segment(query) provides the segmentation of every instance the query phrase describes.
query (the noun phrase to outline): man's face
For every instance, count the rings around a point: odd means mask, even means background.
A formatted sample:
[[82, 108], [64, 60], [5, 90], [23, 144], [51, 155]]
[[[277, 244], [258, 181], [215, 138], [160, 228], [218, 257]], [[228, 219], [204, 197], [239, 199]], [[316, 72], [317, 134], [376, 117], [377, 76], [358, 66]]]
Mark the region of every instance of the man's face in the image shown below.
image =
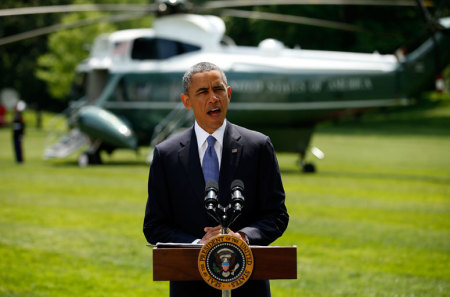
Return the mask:
[[187, 95], [182, 93], [181, 99], [187, 109], [193, 109], [194, 115], [199, 126], [207, 132], [211, 134], [222, 125], [226, 116], [228, 106], [231, 96], [231, 88], [226, 86], [219, 71], [214, 69], [213, 71], [198, 73], [194, 74], [191, 79], [191, 84]]

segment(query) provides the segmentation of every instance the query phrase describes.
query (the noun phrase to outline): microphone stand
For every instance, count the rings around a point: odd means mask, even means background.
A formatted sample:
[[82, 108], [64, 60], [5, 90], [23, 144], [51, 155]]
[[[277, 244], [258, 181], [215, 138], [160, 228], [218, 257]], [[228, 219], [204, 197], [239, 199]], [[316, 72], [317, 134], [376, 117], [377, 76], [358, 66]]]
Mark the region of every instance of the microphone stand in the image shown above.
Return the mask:
[[[230, 233], [228, 231], [230, 225], [234, 222], [241, 213], [242, 208], [244, 200], [241, 192], [244, 188], [242, 181], [238, 180], [234, 180], [232, 184], [232, 196], [231, 203], [228, 204], [228, 206], [224, 207], [218, 203], [217, 195], [218, 191], [218, 186], [216, 182], [212, 181], [208, 182], [206, 186], [206, 190], [205, 205], [208, 214], [216, 220], [221, 226], [221, 234], [225, 235]], [[222, 297], [231, 297], [231, 290], [222, 290]]]
[[[231, 290], [222, 290], [222, 297], [231, 297]], [[228, 227], [223, 225], [222, 225], [221, 229], [222, 234], [228, 234]]]

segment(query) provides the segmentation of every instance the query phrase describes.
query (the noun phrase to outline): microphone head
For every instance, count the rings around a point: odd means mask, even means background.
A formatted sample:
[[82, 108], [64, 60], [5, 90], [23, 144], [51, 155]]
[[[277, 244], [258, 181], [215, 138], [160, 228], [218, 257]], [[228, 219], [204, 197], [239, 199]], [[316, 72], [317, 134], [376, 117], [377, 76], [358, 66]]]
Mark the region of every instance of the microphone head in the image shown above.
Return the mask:
[[234, 180], [231, 184], [231, 188], [232, 190], [237, 187], [242, 188], [240, 189], [244, 190], [244, 184], [241, 180], [238, 179]]
[[209, 214], [213, 216], [216, 220], [215, 210], [217, 206], [218, 202], [217, 196], [218, 192], [218, 186], [217, 182], [213, 181], [208, 181], [205, 188], [205, 194], [204, 203], [207, 210]]
[[207, 192], [208, 191], [213, 190], [217, 192], [219, 187], [217, 182], [213, 180], [209, 180], [211, 181], [208, 181], [205, 187], [205, 191]]

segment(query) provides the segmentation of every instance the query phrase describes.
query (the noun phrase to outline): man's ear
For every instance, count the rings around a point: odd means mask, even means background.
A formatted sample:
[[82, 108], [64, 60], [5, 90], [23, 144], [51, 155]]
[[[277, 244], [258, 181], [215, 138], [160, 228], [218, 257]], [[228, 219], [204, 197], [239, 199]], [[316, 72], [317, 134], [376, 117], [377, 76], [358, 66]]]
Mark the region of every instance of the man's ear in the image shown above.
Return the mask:
[[232, 95], [231, 87], [229, 86], [227, 87], [228, 101], [232, 100], [231, 99], [231, 93]]
[[183, 93], [181, 95], [181, 100], [186, 108], [189, 110], [191, 109], [191, 105], [190, 101], [189, 96]]

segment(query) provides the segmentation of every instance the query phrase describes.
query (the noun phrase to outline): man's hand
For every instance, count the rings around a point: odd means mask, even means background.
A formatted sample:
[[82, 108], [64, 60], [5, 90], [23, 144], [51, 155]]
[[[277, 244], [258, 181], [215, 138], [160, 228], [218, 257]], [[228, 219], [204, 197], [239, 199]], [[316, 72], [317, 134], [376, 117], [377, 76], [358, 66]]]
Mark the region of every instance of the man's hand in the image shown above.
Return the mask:
[[[203, 237], [198, 243], [200, 244], [204, 244], [205, 243], [212, 238], [213, 238], [221, 234], [221, 228], [223, 228], [219, 225], [220, 226], [212, 227], [205, 227], [204, 230], [206, 234]], [[236, 233], [234, 232], [230, 229], [228, 229], [228, 235], [230, 235], [238, 238], [242, 240], [247, 243], [247, 238], [245, 234], [241, 232]]]
[[221, 225], [214, 227], [206, 227], [204, 228], [205, 234], [201, 240], [200, 239], [199, 244], [204, 244], [212, 238], [217, 236], [221, 234]]
[[248, 244], [248, 241], [246, 236], [245, 233], [241, 232], [238, 232], [236, 233], [229, 229], [228, 230], [228, 235], [230, 235], [238, 238], [242, 240]]

